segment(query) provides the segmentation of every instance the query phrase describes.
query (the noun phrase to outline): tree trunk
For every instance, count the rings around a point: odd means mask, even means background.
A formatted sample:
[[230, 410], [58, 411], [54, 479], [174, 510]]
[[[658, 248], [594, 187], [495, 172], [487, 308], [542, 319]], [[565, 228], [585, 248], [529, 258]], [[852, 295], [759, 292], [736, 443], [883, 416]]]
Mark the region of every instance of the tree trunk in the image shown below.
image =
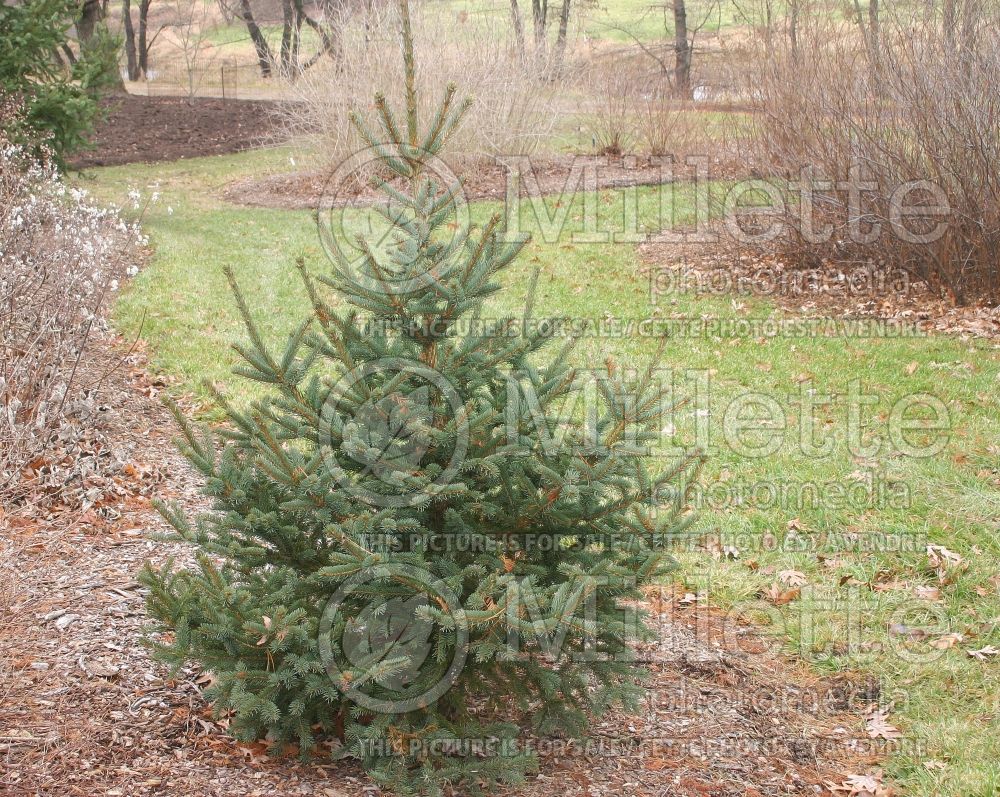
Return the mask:
[[789, 15], [788, 32], [791, 50], [793, 55], [797, 55], [798, 47], [798, 33], [799, 11], [799, 5], [798, 0], [792, 0], [789, 4]]
[[249, 0], [241, 0], [241, 13], [251, 39], [254, 45], [262, 77], [271, 77], [271, 67], [273, 60], [270, 49], [253, 16]]
[[285, 76], [291, 76], [292, 70], [291, 56], [293, 47], [295, 16], [294, 8], [292, 0], [282, 0], [282, 10], [283, 22], [282, 35], [280, 49], [280, 73]]
[[766, 0], [764, 4], [765, 23], [764, 40], [766, 57], [768, 61], [772, 60], [774, 48], [774, 22], [772, 5], [771, 0]]
[[[321, 37], [322, 45], [315, 55], [310, 58], [306, 65], [310, 66], [317, 61], [323, 54], [329, 54], [332, 60], [337, 61], [343, 56], [343, 41], [342, 32], [336, 21], [331, 22], [327, 19], [328, 27], [311, 18], [308, 14], [303, 12], [302, 16], [303, 22], [315, 31]], [[303, 69], [308, 68], [303, 65]]]
[[870, 0], [868, 8], [870, 45], [872, 49], [873, 57], [878, 58], [880, 51], [880, 34], [879, 11], [879, 5], [878, 0]]
[[148, 14], [151, 0], [140, 0], [139, 9], [138, 52], [138, 63], [139, 71], [142, 77], [146, 76], [148, 72], [148, 61], [149, 49], [152, 43], [147, 43], [148, 19]]
[[557, 70], [561, 70], [565, 53], [568, 29], [568, 25], [570, 9], [570, 0], [563, 0], [561, 10], [556, 46], [556, 66]]
[[532, 8], [534, 32], [536, 52], [544, 51], [547, 9], [547, 0], [532, 0]]
[[81, 9], [80, 15], [76, 23], [77, 37], [82, 47], [89, 43], [95, 34], [96, 28], [102, 17], [102, 8], [100, 0], [84, 0]]
[[293, 79], [301, 71], [300, 58], [301, 36], [303, 22], [304, 12], [302, 4], [302, 0], [294, 0], [294, 28], [290, 64], [292, 68], [291, 75]]
[[135, 32], [131, 16], [131, 0], [122, 0], [122, 14], [124, 34], [124, 46], [127, 64], [126, 68], [128, 80], [133, 82], [138, 80], [140, 76], [137, 54]]
[[299, 69], [300, 73], [307, 70], [317, 63], [324, 54], [329, 54], [332, 60], [339, 61], [343, 54], [342, 33], [335, 23], [329, 30], [303, 12], [302, 18], [305, 24], [312, 28], [321, 38], [322, 44], [321, 48], [302, 64]]
[[686, 99], [690, 99], [692, 95], [691, 84], [691, 63], [692, 59], [691, 48], [688, 38], [687, 20], [685, 0], [673, 0], [673, 10], [675, 29], [675, 63], [674, 88], [677, 96]]
[[523, 56], [525, 52], [524, 29], [519, 7], [518, 0], [510, 0], [511, 10], [511, 20], [519, 53]]
[[[106, 30], [104, 23], [106, 7], [102, 0], [84, 0], [81, 7], [80, 15], [76, 22], [76, 31], [81, 53], [87, 50], [92, 44], [100, 28]], [[114, 71], [105, 84], [108, 90], [115, 92], [126, 92], [123, 80], [115, 65]]]

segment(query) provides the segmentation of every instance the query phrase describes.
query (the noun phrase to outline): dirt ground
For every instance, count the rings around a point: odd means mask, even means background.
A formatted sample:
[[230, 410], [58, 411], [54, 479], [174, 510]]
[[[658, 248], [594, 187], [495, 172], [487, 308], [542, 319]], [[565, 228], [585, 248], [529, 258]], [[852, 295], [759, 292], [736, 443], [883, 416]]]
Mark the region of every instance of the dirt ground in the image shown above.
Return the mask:
[[[144, 595], [134, 576], [145, 561], [161, 562], [173, 555], [190, 562], [190, 550], [151, 537], [164, 526], [149, 504], [152, 497], [179, 501], [191, 510], [203, 506], [193, 474], [171, 445], [173, 426], [157, 396], [168, 386], [148, 376], [142, 351], [119, 355], [119, 367], [104, 380], [102, 430], [112, 465], [91, 477], [90, 506], [81, 512], [58, 506], [0, 511], [0, 793], [14, 797], [33, 795], [176, 795], [182, 797], [257, 795], [340, 797], [382, 794], [355, 764], [268, 757], [263, 744], [239, 744], [226, 735], [226, 718], [214, 718], [201, 696], [204, 674], [190, 667], [171, 677], [142, 644]], [[541, 768], [522, 789], [500, 792], [507, 797], [622, 795], [626, 797], [757, 797], [779, 795], [886, 795], [877, 768], [882, 749], [866, 732], [866, 722], [878, 701], [878, 687], [861, 677], [819, 678], [767, 649], [751, 627], [728, 627], [705, 599], [667, 587], [648, 598], [659, 641], [638, 650], [652, 674], [642, 710], [634, 714], [615, 713], [594, 722], [589, 746], [547, 740], [539, 744]]]
[[101, 101], [107, 116], [96, 128], [91, 140], [92, 147], [77, 154], [68, 164], [74, 169], [142, 162], [168, 161], [184, 158], [231, 153], [249, 149], [266, 141], [274, 129], [273, 112], [275, 103], [258, 101], [154, 96], [118, 95]]

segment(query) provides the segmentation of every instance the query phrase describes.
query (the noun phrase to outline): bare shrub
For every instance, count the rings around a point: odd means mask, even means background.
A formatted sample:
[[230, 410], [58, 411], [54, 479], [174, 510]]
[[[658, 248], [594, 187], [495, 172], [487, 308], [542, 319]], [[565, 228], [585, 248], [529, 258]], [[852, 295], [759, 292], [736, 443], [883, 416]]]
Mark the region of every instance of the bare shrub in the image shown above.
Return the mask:
[[[761, 176], [786, 188], [801, 180], [804, 169], [811, 170], [812, 208], [791, 201], [784, 211], [786, 233], [767, 246], [781, 248], [790, 261], [811, 265], [824, 261], [872, 264], [902, 270], [960, 304], [977, 299], [1000, 300], [1000, 104], [1000, 49], [970, 26], [958, 33], [941, 20], [925, 14], [906, 16], [884, 15], [877, 29], [817, 18], [798, 28], [796, 46], [776, 47], [750, 75], [746, 93], [756, 112], [740, 138], [745, 153]], [[984, 25], [995, 30], [997, 19]], [[825, 187], [815, 181], [833, 181]], [[829, 235], [820, 234], [828, 224]]]
[[169, 41], [180, 54], [183, 65], [188, 99], [192, 99], [196, 96], [202, 82], [218, 55], [218, 49], [211, 44], [212, 23], [215, 16], [215, 8], [210, 4], [201, 0], [172, 0], [170, 7], [171, 16]]
[[[476, 100], [453, 142], [454, 164], [466, 167], [490, 158], [505, 155], [529, 155], [550, 135], [556, 120], [554, 104], [562, 85], [552, 78], [556, 70], [543, 54], [522, 56], [509, 32], [486, 18], [464, 16], [454, 19], [414, 11], [414, 29], [420, 111], [425, 119], [437, 108], [443, 86], [455, 82], [460, 96], [471, 95]], [[338, 23], [340, 52], [335, 60], [325, 59], [301, 76], [290, 88], [294, 100], [285, 106], [284, 115], [288, 134], [313, 146], [326, 164], [338, 164], [363, 146], [348, 121], [352, 109], [365, 114], [373, 95], [387, 86], [390, 101], [401, 102], [403, 82], [402, 66], [396, 56], [399, 28], [396, 9], [371, 6], [366, 12], [344, 16]]]
[[689, 101], [678, 99], [671, 75], [660, 69], [652, 70], [646, 52], [636, 47], [596, 58], [584, 72], [580, 84], [592, 103], [587, 126], [593, 148], [600, 155], [617, 155], [640, 152], [654, 156], [672, 156], [679, 159], [688, 154], [694, 154], [705, 142], [704, 124], [699, 120], [700, 111]]
[[[0, 498], [11, 501], [22, 490], [21, 472], [48, 451], [66, 419], [84, 408], [86, 395], [78, 371], [89, 344], [106, 331], [104, 314], [110, 296], [129, 272], [139, 243], [138, 229], [122, 221], [114, 211], [90, 205], [83, 191], [66, 187], [53, 167], [32, 160], [0, 131]], [[2, 111], [5, 117], [15, 113], [9, 104]]]
[[594, 99], [593, 113], [589, 115], [589, 129], [596, 154], [617, 156], [632, 150], [637, 140], [637, 124], [636, 107], [640, 100], [640, 91], [638, 87], [635, 70], [626, 59], [598, 59], [586, 73], [585, 85]]
[[652, 156], [672, 156], [679, 158], [694, 151], [702, 141], [702, 129], [695, 118], [697, 113], [676, 100], [671, 86], [665, 81], [659, 81], [641, 96], [637, 105], [637, 124], [639, 141]]

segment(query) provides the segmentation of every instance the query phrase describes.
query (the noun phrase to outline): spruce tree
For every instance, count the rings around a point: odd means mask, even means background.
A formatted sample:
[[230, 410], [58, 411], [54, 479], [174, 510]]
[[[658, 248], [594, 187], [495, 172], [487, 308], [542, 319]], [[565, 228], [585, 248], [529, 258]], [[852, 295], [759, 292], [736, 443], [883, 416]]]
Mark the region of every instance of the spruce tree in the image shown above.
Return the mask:
[[544, 350], [554, 337], [526, 313], [487, 324], [483, 303], [499, 290], [498, 274], [512, 264], [526, 241], [509, 237], [503, 213], [476, 227], [455, 218], [461, 184], [440, 185], [430, 170], [467, 108], [450, 85], [429, 125], [419, 125], [414, 61], [407, 0], [399, 0], [406, 97], [401, 121], [382, 95], [375, 97], [375, 126], [355, 114], [351, 120], [380, 167], [375, 180], [385, 199], [378, 211], [393, 231], [389, 247], [359, 241], [360, 261], [333, 245], [331, 271], [315, 278], [298, 264], [314, 310], [278, 353], [267, 347], [231, 274], [230, 281], [248, 333], [237, 374], [268, 386], [268, 395], [245, 411], [216, 394], [227, 421], [215, 432], [193, 426], [175, 407], [183, 450], [200, 473], [213, 508], [190, 522], [178, 507], [159, 506], [178, 538], [197, 546], [197, 568], [144, 569], [156, 653], [176, 668], [194, 661], [214, 677], [205, 694], [239, 739], [267, 739], [278, 753], [296, 747], [305, 757], [326, 751], [358, 758], [376, 781], [398, 792], [442, 793], [452, 783], [473, 794], [497, 782], [516, 783], [538, 764], [525, 733], [583, 735], [588, 717], [613, 705], [635, 706], [643, 673], [634, 660], [629, 640], [647, 634], [635, 602], [673, 564], [665, 545], [691, 522], [683, 501], [701, 455], [694, 451], [653, 474], [646, 452], [656, 441], [667, 396], [656, 378], [655, 361], [636, 375], [607, 364], [596, 381], [596, 407], [583, 413], [564, 410], [580, 390], [579, 372], [570, 365], [573, 340], [549, 358]]

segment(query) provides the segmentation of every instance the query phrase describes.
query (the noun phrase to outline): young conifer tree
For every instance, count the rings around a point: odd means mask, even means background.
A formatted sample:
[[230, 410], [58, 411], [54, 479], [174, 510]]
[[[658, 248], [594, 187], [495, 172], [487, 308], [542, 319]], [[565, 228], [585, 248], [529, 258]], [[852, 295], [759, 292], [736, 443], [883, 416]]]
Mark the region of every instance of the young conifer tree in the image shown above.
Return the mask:
[[248, 335], [237, 374], [268, 386], [268, 395], [246, 412], [217, 396], [228, 421], [217, 435], [194, 427], [175, 408], [185, 453], [203, 476], [214, 507], [191, 523], [177, 507], [159, 507], [179, 538], [198, 547], [198, 568], [145, 568], [149, 612], [159, 623], [155, 650], [176, 668], [193, 661], [214, 677], [205, 694], [240, 739], [266, 738], [278, 752], [296, 747], [305, 755], [329, 749], [358, 758], [375, 780], [399, 792], [439, 793], [452, 783], [473, 794], [497, 782], [518, 783], [537, 763], [524, 734], [583, 734], [588, 716], [615, 704], [634, 705], [642, 679], [628, 642], [647, 633], [633, 602], [673, 564], [663, 545], [689, 525], [684, 489], [701, 459], [695, 451], [651, 475], [647, 453], [656, 440], [666, 399], [652, 364], [636, 376], [606, 365], [584, 413], [565, 411], [580, 392], [580, 374], [570, 364], [571, 341], [553, 357], [541, 351], [552, 338], [528, 317], [486, 324], [483, 303], [499, 290], [498, 273], [512, 264], [526, 241], [510, 239], [502, 213], [477, 228], [456, 216], [461, 184], [441, 185], [433, 176], [438, 156], [468, 106], [450, 85], [429, 125], [419, 125], [408, 0], [399, 0], [406, 97], [401, 121], [381, 94], [375, 98], [378, 133], [356, 114], [352, 120], [380, 167], [381, 214], [392, 233], [389, 247], [360, 242], [361, 259], [354, 263], [340, 246], [331, 246], [332, 272], [315, 279], [299, 264], [314, 311], [278, 353], [266, 346], [230, 274]]

